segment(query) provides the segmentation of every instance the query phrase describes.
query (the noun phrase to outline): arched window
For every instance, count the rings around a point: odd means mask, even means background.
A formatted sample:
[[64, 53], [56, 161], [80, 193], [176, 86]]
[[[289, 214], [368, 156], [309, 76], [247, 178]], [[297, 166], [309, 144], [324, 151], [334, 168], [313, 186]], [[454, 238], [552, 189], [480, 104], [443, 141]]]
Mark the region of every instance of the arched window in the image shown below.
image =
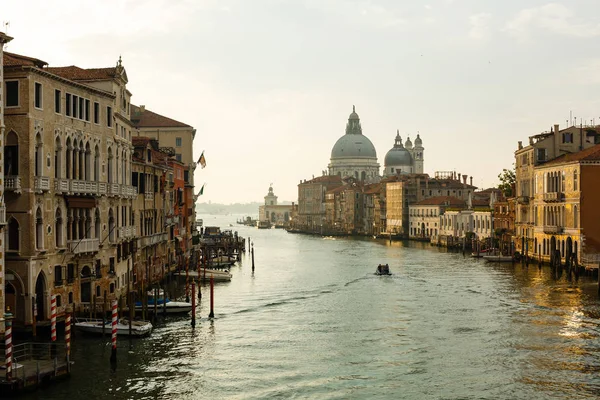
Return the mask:
[[85, 178], [85, 172], [86, 167], [85, 160], [85, 149], [83, 141], [80, 141], [79, 146], [79, 154], [78, 152], [79, 159], [79, 168], [78, 179], [80, 180], [84, 180]]
[[57, 136], [55, 139], [55, 149], [54, 168], [55, 174], [54, 172], [54, 177], [57, 178], [61, 178], [62, 174], [62, 145], [59, 137]]
[[62, 213], [60, 208], [57, 208], [55, 214], [55, 244], [57, 248], [59, 248], [63, 247], [63, 226]]
[[100, 154], [98, 146], [96, 144], [94, 151], [94, 181], [99, 182], [100, 178]]
[[18, 221], [12, 216], [9, 220], [8, 225], [6, 242], [8, 243], [8, 251], [19, 251], [20, 247], [20, 229]]
[[98, 208], [96, 208], [95, 211], [95, 237], [96, 239], [100, 239], [101, 225], [100, 217], [100, 213]]
[[109, 228], [109, 240], [110, 242], [114, 242], [115, 238], [115, 222], [114, 218], [113, 211], [112, 209], [109, 209], [108, 224], [109, 222], [108, 230]]
[[71, 153], [73, 149], [72, 147], [71, 140], [72, 139], [68, 138], [66, 140], [65, 162], [65, 175], [67, 179], [71, 179], [73, 175], [72, 172], [72, 160]]
[[19, 146], [18, 137], [16, 133], [12, 130], [7, 134], [6, 141], [4, 151], [4, 159], [5, 175], [10, 176], [19, 175]]
[[35, 232], [36, 238], [36, 249], [40, 250], [44, 249], [44, 244], [43, 240], [44, 236], [43, 227], [43, 216], [42, 211], [40, 207], [38, 207], [36, 213], [36, 220], [35, 218], [36, 228]]
[[108, 162], [107, 177], [107, 181], [108, 183], [112, 183], [113, 181], [113, 155], [112, 150], [109, 146], [108, 153]]
[[578, 207], [576, 204], [573, 209], [573, 226], [574, 228], [578, 228], [579, 226], [579, 220]]
[[86, 143], [84, 157], [85, 155], [85, 180], [89, 181], [90, 179], [91, 181], [91, 149], [89, 143]]
[[43, 144], [42, 139], [40, 134], [39, 133], [36, 135], [35, 156], [34, 154], [35, 160], [35, 176], [42, 176], [43, 172]]

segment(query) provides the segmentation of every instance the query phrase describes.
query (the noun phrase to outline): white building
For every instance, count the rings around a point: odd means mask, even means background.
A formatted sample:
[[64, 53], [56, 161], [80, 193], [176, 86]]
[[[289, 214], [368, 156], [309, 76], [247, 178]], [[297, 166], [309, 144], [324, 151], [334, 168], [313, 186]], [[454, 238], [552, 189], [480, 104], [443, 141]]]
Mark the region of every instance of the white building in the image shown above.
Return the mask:
[[429, 239], [437, 237], [440, 231], [441, 218], [447, 208], [452, 208], [461, 209], [465, 207], [465, 201], [455, 197], [445, 196], [440, 196], [436, 197], [428, 198], [409, 206], [409, 238], [418, 239], [416, 238]]

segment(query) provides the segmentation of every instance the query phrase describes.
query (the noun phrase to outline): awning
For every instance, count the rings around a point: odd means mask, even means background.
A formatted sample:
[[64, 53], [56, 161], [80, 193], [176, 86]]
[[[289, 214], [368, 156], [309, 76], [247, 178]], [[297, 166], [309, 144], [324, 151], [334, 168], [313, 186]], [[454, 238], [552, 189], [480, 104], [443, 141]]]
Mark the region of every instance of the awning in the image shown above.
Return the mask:
[[70, 196], [66, 196], [66, 200], [68, 207], [73, 208], [94, 208], [97, 206], [97, 202], [95, 198], [87, 197]]

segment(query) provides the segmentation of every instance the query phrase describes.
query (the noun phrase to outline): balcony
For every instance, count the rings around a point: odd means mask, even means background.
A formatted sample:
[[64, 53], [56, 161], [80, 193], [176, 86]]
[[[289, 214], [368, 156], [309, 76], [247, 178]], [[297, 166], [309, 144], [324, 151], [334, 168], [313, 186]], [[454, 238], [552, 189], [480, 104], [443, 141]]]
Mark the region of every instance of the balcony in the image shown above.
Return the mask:
[[168, 240], [168, 236], [166, 232], [162, 233], [159, 233], [142, 237], [139, 239], [140, 243], [140, 247], [144, 247], [156, 244]]
[[103, 182], [98, 182], [98, 195], [106, 195], [107, 193], [107, 183]]
[[121, 192], [122, 196], [130, 198], [135, 198], [137, 195], [137, 189], [135, 186], [123, 185], [121, 187]]
[[543, 196], [543, 201], [546, 202], [559, 202], [563, 200], [563, 193], [561, 192], [550, 192], [548, 193], [544, 193]]
[[120, 185], [116, 183], [109, 183], [108, 186], [108, 195], [111, 196], [119, 196], [120, 194]]
[[58, 178], [54, 178], [54, 188], [55, 192], [59, 194], [62, 193], [68, 193], [70, 188], [69, 179]]
[[529, 197], [527, 196], [519, 196], [516, 198], [516, 202], [519, 204], [525, 205], [529, 204]]
[[119, 237], [122, 238], [130, 238], [135, 237], [136, 234], [134, 226], [122, 226], [124, 227], [119, 227]]
[[80, 240], [74, 240], [68, 241], [68, 248], [70, 252], [74, 254], [78, 254], [90, 252], [97, 252], [99, 249], [99, 239], [82, 239]]
[[151, 193], [146, 193], [144, 194], [145, 198], [145, 200], [152, 201], [154, 198], [154, 193], [150, 192]]
[[546, 234], [557, 234], [562, 233], [563, 229], [563, 227], [557, 226], [544, 226], [543, 228], [543, 232]]
[[70, 192], [74, 194], [87, 195], [97, 195], [98, 191], [98, 182], [81, 180], [70, 180]]
[[43, 192], [51, 190], [50, 189], [50, 178], [41, 176], [36, 176], [34, 179], [34, 190], [39, 193]]
[[21, 179], [19, 176], [15, 176], [11, 175], [12, 176], [5, 176], [5, 184], [4, 186], [6, 191], [10, 190], [13, 191], [17, 193], [21, 193]]

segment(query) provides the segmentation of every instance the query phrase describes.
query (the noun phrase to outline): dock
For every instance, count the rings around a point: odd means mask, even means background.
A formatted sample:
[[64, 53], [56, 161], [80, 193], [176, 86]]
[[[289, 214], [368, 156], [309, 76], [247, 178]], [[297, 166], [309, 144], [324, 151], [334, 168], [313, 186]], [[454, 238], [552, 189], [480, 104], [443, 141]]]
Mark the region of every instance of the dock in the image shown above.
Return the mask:
[[13, 352], [12, 375], [10, 378], [6, 376], [6, 365], [0, 366], [0, 372], [2, 375], [0, 378], [0, 397], [11, 397], [22, 392], [36, 389], [41, 386], [44, 386], [58, 380], [70, 377], [71, 363], [67, 357], [64, 343], [25, 343], [13, 346]]

